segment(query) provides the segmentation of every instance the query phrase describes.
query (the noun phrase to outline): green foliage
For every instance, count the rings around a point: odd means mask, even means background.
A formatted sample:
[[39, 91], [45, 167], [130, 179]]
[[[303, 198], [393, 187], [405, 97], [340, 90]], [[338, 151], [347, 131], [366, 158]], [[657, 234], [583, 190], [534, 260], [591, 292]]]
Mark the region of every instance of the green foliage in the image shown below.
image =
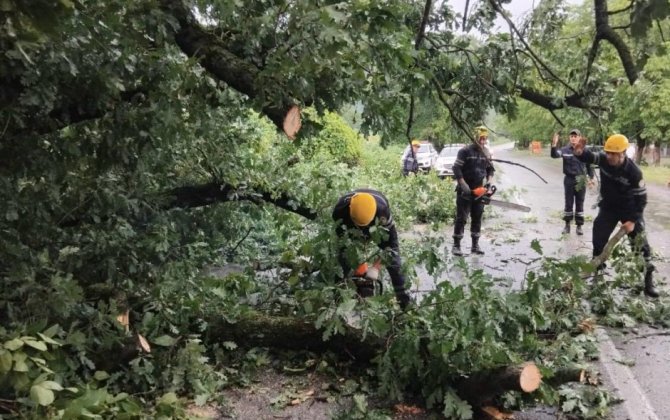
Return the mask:
[[363, 137], [347, 124], [341, 116], [334, 112], [326, 111], [322, 117], [318, 116], [315, 112], [308, 109], [305, 112], [311, 122], [320, 126], [318, 133], [314, 136], [304, 140], [305, 146], [305, 156], [310, 159], [317, 153], [326, 153], [334, 158], [336, 162], [341, 162], [351, 166], [358, 164], [361, 158], [363, 141]]

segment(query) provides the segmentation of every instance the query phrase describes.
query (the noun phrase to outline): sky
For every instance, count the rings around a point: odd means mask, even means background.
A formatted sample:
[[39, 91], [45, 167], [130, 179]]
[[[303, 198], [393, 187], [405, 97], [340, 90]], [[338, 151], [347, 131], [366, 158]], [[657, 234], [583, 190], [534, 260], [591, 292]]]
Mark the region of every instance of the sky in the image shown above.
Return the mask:
[[[503, 5], [505, 9], [511, 12], [512, 16], [512, 20], [516, 23], [520, 21], [523, 17], [533, 9], [535, 5], [539, 3], [539, 0], [512, 0], [511, 3]], [[461, 14], [463, 13], [466, 0], [446, 0], [451, 6], [454, 11]], [[508, 27], [504, 20], [499, 16], [496, 21], [496, 26], [500, 28], [500, 30], [504, 32], [508, 31]], [[585, 0], [568, 0], [567, 4], [580, 4]], [[469, 11], [479, 1], [477, 0], [469, 0]]]

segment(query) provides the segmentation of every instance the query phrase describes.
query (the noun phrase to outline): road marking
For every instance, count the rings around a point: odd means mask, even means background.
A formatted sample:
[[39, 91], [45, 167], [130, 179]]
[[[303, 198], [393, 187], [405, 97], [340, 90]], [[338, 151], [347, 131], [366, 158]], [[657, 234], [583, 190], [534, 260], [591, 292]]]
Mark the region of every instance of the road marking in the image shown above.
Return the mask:
[[597, 328], [596, 335], [600, 345], [601, 362], [606, 372], [612, 386], [617, 390], [618, 396], [624, 400], [622, 404], [625, 411], [629, 419], [642, 420], [660, 420], [637, 380], [635, 378], [630, 368], [622, 363], [623, 358], [611, 339], [603, 328]]

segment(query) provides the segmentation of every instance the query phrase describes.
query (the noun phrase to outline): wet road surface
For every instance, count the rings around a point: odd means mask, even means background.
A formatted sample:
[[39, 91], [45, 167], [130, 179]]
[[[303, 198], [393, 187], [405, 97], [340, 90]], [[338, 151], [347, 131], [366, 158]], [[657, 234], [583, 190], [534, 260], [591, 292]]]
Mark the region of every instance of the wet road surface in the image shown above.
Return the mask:
[[[547, 180], [547, 184], [528, 171], [520, 167], [497, 163], [494, 183], [499, 188], [495, 198], [530, 206], [531, 212], [525, 213], [487, 206], [484, 216], [480, 244], [487, 254], [483, 256], [467, 255], [463, 258], [471, 267], [479, 268], [500, 280], [500, 287], [514, 289], [522, 287], [526, 271], [540, 266], [540, 255], [530, 247], [533, 240], [539, 240], [544, 255], [560, 258], [576, 255], [591, 256], [591, 224], [597, 213], [597, 208], [592, 208], [597, 201], [597, 190], [588, 190], [586, 195], [584, 236], [576, 236], [573, 224], [571, 235], [562, 235], [563, 187], [562, 163], [560, 159], [551, 159], [547, 156], [532, 156], [525, 152], [509, 150], [504, 145], [494, 148], [494, 158], [514, 161], [530, 167]], [[598, 366], [608, 387], [625, 401], [615, 407], [611, 417], [615, 420], [661, 419], [670, 417], [670, 347], [670, 331], [653, 329], [648, 327], [638, 327], [634, 330], [602, 329], [598, 334], [601, 351], [601, 361]], [[657, 257], [654, 262], [657, 268], [656, 279], [658, 288], [667, 294], [670, 288], [666, 283], [670, 268], [667, 258], [670, 254], [670, 188], [648, 184], [648, 204], [645, 215], [649, 241]], [[430, 290], [438, 282], [446, 280], [456, 284], [465, 281], [456, 269], [432, 279], [425, 270], [418, 269], [419, 283], [414, 290]], [[446, 239], [445, 258], [456, 261], [448, 252], [451, 246], [451, 230], [438, 233]], [[467, 253], [470, 247], [469, 224], [461, 248]], [[414, 234], [425, 234], [419, 230]]]

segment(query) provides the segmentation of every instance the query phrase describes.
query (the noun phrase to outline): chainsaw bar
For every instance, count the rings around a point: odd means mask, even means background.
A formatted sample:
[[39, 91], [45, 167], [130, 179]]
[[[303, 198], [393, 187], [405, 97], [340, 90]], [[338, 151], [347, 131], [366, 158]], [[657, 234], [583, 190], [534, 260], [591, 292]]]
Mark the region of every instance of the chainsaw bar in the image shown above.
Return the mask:
[[498, 207], [525, 212], [530, 212], [531, 208], [530, 207], [514, 203], [494, 199], [488, 198], [490, 199], [483, 201], [487, 204], [490, 204]]

